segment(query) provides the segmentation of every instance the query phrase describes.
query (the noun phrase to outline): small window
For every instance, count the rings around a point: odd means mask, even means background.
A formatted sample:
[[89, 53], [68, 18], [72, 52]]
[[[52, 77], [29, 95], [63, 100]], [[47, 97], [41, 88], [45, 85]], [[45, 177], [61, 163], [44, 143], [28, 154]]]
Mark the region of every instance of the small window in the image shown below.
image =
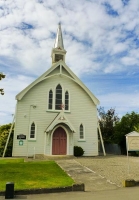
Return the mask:
[[55, 103], [55, 110], [61, 110], [62, 100], [62, 88], [60, 84], [56, 87]]
[[84, 128], [82, 124], [80, 126], [80, 131], [79, 129], [80, 133], [80, 139], [84, 139]]
[[33, 139], [35, 138], [35, 124], [34, 121], [31, 125], [30, 132], [30, 138]]
[[65, 110], [69, 110], [69, 94], [66, 90], [65, 97]]
[[52, 107], [53, 103], [53, 91], [51, 89], [49, 92], [49, 100], [48, 109], [52, 109], [53, 105]]
[[63, 60], [63, 55], [59, 54], [55, 54], [55, 62], [58, 62], [59, 60]]

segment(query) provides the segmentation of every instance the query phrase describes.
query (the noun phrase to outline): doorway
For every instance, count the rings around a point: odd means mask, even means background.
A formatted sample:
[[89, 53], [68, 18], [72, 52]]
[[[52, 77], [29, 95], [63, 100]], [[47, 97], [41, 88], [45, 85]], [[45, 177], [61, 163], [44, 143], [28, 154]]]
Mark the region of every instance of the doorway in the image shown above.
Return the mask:
[[65, 131], [62, 127], [58, 127], [54, 132], [53, 134], [52, 145], [52, 155], [66, 155], [67, 153], [67, 135]]

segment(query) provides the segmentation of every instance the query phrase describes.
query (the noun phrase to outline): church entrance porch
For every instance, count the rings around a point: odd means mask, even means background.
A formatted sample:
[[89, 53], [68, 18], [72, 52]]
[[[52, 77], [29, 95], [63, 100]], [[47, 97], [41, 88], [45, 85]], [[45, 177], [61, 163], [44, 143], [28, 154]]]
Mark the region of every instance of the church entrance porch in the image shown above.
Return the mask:
[[58, 127], [54, 132], [53, 134], [52, 143], [52, 155], [66, 155], [67, 153], [67, 135], [65, 131], [62, 127]]

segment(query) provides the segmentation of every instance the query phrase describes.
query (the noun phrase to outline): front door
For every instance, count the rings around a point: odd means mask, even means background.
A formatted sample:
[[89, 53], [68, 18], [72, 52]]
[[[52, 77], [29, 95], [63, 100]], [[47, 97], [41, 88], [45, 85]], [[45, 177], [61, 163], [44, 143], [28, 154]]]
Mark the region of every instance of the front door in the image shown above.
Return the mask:
[[62, 127], [58, 127], [54, 132], [53, 134], [52, 145], [52, 155], [66, 155], [67, 151], [67, 136], [65, 131]]

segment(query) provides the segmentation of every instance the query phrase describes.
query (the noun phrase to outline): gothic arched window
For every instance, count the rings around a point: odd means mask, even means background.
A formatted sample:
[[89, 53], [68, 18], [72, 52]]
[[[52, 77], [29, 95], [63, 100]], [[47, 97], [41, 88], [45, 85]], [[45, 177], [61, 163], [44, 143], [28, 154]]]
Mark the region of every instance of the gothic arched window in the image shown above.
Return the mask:
[[61, 110], [62, 100], [62, 88], [60, 84], [58, 84], [56, 88], [55, 101], [55, 110]]
[[47, 101], [49, 101], [48, 105], [48, 109], [52, 109], [53, 105], [53, 91], [51, 89], [49, 92], [49, 100]]
[[65, 93], [65, 110], [69, 110], [69, 94], [67, 90]]
[[80, 139], [84, 139], [84, 128], [82, 124], [81, 123], [79, 130], [79, 137]]
[[30, 138], [33, 139], [35, 138], [35, 124], [34, 121], [31, 125], [30, 130]]

